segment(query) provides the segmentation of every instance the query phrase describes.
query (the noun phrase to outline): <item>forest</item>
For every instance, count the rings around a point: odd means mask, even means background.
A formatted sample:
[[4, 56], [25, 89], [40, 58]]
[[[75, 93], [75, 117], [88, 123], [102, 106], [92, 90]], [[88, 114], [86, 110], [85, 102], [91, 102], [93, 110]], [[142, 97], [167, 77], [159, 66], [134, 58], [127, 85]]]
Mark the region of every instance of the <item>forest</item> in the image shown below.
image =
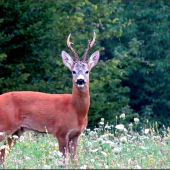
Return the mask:
[[148, 121], [152, 123], [157, 122], [159, 127], [170, 125], [170, 11], [170, 1], [166, 0], [162, 0], [134, 1], [130, 0], [126, 1], [114, 0], [83, 0], [79, 1], [75, 0], [56, 0], [0, 0], [0, 7], [0, 94], [12, 91], [35, 91], [60, 94], [67, 93], [72, 93], [72, 76], [70, 71], [64, 66], [61, 56], [62, 49], [70, 53], [66, 43], [67, 37], [71, 32], [74, 44], [74, 47], [81, 57], [84, 52], [90, 39], [91, 40], [95, 31], [96, 35], [96, 42], [93, 48], [90, 52], [89, 56], [96, 50], [100, 51], [100, 63], [95, 67], [90, 75], [90, 87], [91, 103], [89, 113], [89, 120], [88, 127], [93, 129], [97, 125], [102, 117], [110, 124], [116, 124], [119, 119], [119, 114], [126, 114], [126, 119], [124, 124], [134, 121], [137, 117], [142, 125]]

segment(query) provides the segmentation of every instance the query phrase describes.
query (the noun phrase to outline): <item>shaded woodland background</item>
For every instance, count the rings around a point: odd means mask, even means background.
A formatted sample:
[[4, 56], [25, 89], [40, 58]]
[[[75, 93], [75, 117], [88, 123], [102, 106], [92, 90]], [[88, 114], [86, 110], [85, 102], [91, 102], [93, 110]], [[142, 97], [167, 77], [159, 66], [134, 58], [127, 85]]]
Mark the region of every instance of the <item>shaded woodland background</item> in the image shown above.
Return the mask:
[[140, 123], [145, 123], [148, 119], [151, 123], [157, 121], [159, 126], [165, 125], [166, 126], [170, 125], [170, 1], [160, 0], [136, 1], [90, 0], [72, 1], [66, 0], [0, 0], [0, 94], [11, 91], [20, 90], [28, 90], [52, 93], [72, 93], [72, 77], [70, 71], [63, 65], [61, 57], [61, 51], [65, 50], [71, 54], [66, 44], [67, 36], [72, 32], [74, 47], [81, 56], [87, 47], [88, 41], [93, 37], [93, 30], [97, 35], [96, 43], [90, 54], [99, 49], [101, 54], [100, 63], [92, 71], [90, 78], [91, 104], [89, 115], [89, 127], [93, 127], [97, 125], [102, 116], [106, 121], [114, 125], [117, 120], [116, 116], [125, 113], [127, 122], [132, 121], [134, 117], [141, 119]]

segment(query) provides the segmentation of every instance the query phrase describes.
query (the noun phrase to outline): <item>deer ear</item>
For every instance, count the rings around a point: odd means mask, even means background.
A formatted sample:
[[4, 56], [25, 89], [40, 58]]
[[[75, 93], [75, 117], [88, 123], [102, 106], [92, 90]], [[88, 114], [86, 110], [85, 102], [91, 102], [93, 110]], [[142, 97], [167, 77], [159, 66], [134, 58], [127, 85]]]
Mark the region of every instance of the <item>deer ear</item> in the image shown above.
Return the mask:
[[88, 63], [90, 71], [98, 62], [99, 60], [99, 55], [100, 55], [99, 51], [97, 51], [93, 53], [89, 59]]
[[72, 67], [74, 62], [73, 61], [73, 60], [69, 54], [67, 52], [63, 51], [62, 50], [61, 56], [62, 54], [62, 59], [64, 64], [71, 70]]

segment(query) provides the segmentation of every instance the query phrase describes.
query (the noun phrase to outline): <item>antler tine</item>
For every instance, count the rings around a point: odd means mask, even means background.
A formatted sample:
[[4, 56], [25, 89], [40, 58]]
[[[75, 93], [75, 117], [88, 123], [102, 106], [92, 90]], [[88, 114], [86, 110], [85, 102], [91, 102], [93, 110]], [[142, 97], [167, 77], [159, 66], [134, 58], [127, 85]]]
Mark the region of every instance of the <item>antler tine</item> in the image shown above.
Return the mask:
[[72, 52], [76, 60], [79, 60], [79, 57], [75, 50], [74, 50], [72, 46], [74, 43], [70, 41], [71, 37], [71, 34], [70, 34], [67, 39], [67, 44], [68, 46]]
[[83, 61], [86, 61], [87, 56], [90, 50], [93, 46], [95, 42], [96, 36], [95, 32], [94, 31], [93, 40], [91, 41], [89, 41], [88, 47], [85, 52], [82, 58], [83, 58]]

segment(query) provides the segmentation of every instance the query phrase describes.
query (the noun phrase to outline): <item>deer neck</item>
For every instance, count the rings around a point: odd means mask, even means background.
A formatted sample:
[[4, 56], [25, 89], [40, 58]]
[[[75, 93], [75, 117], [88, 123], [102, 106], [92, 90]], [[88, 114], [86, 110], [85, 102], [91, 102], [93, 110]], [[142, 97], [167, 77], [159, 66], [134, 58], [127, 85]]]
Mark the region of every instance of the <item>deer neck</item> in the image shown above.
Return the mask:
[[87, 83], [83, 89], [81, 89], [77, 88], [76, 84], [73, 83], [72, 98], [72, 102], [74, 109], [75, 107], [76, 113], [77, 115], [78, 113], [78, 117], [81, 119], [83, 119], [87, 117], [88, 115], [89, 108], [90, 104], [90, 99], [89, 86]]

